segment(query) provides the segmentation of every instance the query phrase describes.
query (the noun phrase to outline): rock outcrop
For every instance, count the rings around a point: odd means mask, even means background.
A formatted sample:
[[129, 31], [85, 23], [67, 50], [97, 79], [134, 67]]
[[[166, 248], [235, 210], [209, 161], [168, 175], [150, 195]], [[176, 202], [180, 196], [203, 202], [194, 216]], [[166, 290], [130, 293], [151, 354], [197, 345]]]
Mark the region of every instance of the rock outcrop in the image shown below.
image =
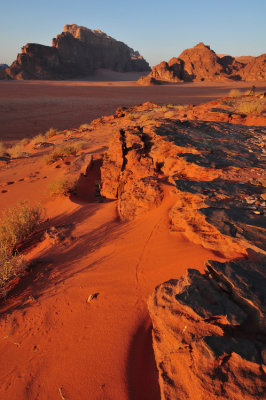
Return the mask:
[[248, 81], [257, 80], [266, 80], [265, 54], [256, 58], [252, 56], [248, 64], [246, 58], [241, 62], [241, 58], [235, 58], [228, 55], [219, 57], [210, 47], [201, 42], [192, 48], [184, 50], [179, 57], [174, 57], [168, 62], [164, 61], [153, 67], [151, 73], [145, 77], [141, 77], [138, 82], [139, 85], [158, 84], [165, 82], [170, 82], [174, 83], [181, 82], [203, 81], [234, 80], [244, 80]]
[[266, 359], [265, 348], [266, 330], [264, 289], [266, 284], [265, 257], [256, 261], [238, 260], [233, 262], [221, 263], [212, 261], [207, 264], [205, 274], [201, 274], [198, 270], [189, 269], [186, 275], [177, 280], [173, 279], [158, 286], [149, 298], [148, 305], [153, 324], [153, 345], [159, 373], [159, 379], [162, 400], [205, 400], [224, 399], [237, 400], [241, 399], [252, 400], [263, 398], [266, 389], [265, 380], [265, 365]]
[[6, 78], [17, 79], [61, 79], [74, 78], [88, 76], [98, 69], [101, 68], [122, 72], [135, 71], [139, 72], [151, 70], [148, 64], [139, 53], [130, 48], [125, 44], [112, 38], [99, 30], [91, 30], [80, 26], [74, 25], [65, 25], [63, 32], [56, 37], [53, 41], [52, 46], [47, 46], [31, 43], [25, 45], [22, 49], [22, 53], [18, 54], [16, 61], [8, 68], [4, 70]]
[[212, 261], [207, 262], [205, 274], [191, 268], [180, 279], [172, 279], [157, 286], [147, 302], [152, 322], [153, 345], [158, 372], [162, 400], [256, 400], [264, 397], [265, 387], [266, 360], [265, 345], [266, 338], [265, 295], [266, 278], [265, 269], [266, 240], [265, 223], [266, 200], [264, 170], [264, 154], [265, 116], [257, 117], [259, 126], [244, 126], [247, 116], [236, 113], [238, 101], [259, 101], [263, 105], [266, 101], [255, 96], [244, 96], [240, 99], [228, 98], [195, 107], [161, 106], [150, 103], [128, 109], [119, 109], [114, 116], [104, 117], [92, 124], [103, 130], [106, 126], [114, 132], [101, 169], [102, 195], [108, 198], [117, 200], [118, 213], [123, 221], [129, 221], [166, 202], [171, 234], [180, 233], [189, 240], [213, 251], [217, 254], [235, 260], [223, 263]]

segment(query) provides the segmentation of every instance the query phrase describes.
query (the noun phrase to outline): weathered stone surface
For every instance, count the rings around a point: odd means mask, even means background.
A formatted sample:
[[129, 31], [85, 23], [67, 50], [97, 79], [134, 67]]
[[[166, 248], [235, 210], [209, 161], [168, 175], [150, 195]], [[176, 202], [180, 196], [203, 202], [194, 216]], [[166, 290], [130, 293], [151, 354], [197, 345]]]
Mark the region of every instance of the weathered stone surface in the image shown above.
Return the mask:
[[266, 327], [265, 322], [265, 289], [266, 279], [264, 266], [265, 258], [255, 262], [244, 260], [239, 260], [225, 263], [209, 262], [205, 276], [196, 270], [188, 270], [186, 275], [177, 280], [173, 279], [158, 286], [148, 300], [148, 305], [153, 324], [153, 343], [159, 374], [159, 380], [162, 400], [184, 400], [193, 399], [201, 400], [226, 399], [234, 400], [245, 399], [249, 400], [262, 398], [266, 388], [265, 384], [264, 355]]
[[160, 187], [157, 174], [153, 164], [153, 160], [149, 154], [151, 145], [149, 136], [144, 133], [142, 129], [135, 128], [124, 131], [122, 129], [114, 135], [110, 143], [109, 149], [105, 155], [101, 172], [102, 185], [101, 194], [105, 197], [112, 199], [118, 199], [118, 212], [122, 220], [131, 220], [143, 214], [152, 208], [159, 205], [163, 197], [163, 193]]
[[14, 79], [61, 79], [72, 78], [91, 75], [96, 69], [104, 68], [122, 72], [135, 71], [149, 71], [150, 67], [140, 54], [132, 49], [122, 42], [115, 40], [99, 30], [91, 30], [74, 24], [72, 25], [65, 25], [63, 32], [54, 39], [51, 47], [33, 43], [27, 44], [22, 48], [22, 53], [18, 55], [16, 60], [10, 67], [5, 69], [2, 77]]

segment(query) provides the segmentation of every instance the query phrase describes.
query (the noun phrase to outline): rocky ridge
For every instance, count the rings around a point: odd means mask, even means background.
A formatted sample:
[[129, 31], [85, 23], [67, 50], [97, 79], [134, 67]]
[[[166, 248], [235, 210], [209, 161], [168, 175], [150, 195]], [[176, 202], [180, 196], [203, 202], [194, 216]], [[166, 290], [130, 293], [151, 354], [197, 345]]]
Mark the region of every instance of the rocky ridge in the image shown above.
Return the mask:
[[[251, 125], [247, 115], [236, 113], [237, 102], [244, 99], [224, 99], [195, 107], [170, 105], [163, 107], [150, 103], [129, 109], [119, 109], [114, 116], [106, 117], [93, 123], [116, 127], [101, 169], [101, 195], [111, 199], [117, 199], [117, 211], [122, 221], [129, 221], [160, 205], [166, 196], [171, 196], [174, 204], [169, 210], [169, 231], [181, 233], [190, 240], [233, 260], [223, 263], [209, 261], [203, 274], [191, 267], [183, 277], [169, 280], [155, 288], [148, 301], [148, 306], [153, 326], [153, 345], [159, 376], [161, 398], [165, 400], [184, 399], [229, 399], [236, 400], [244, 398], [249, 400], [262, 398], [265, 391], [265, 325], [265, 297], [264, 290], [266, 279], [264, 268], [266, 249], [265, 220], [266, 200], [264, 171], [266, 120], [264, 115], [257, 117], [257, 127]], [[254, 101], [254, 97], [246, 96], [247, 100]]]
[[244, 81], [266, 80], [266, 54], [256, 57], [252, 57], [247, 64], [247, 58], [235, 58], [227, 55], [219, 57], [210, 47], [201, 42], [192, 48], [184, 50], [179, 57], [175, 57], [167, 62], [164, 61], [153, 67], [150, 74], [139, 79], [138, 84], [143, 85], [147, 85], [166, 82], [170, 82], [174, 83], [181, 82], [204, 81], [246, 80]]
[[22, 47], [22, 53], [18, 54], [17, 58], [10, 67], [1, 72], [1, 79], [68, 79], [91, 75], [96, 70], [102, 68], [122, 72], [137, 71], [135, 72], [149, 71], [150, 68], [148, 64], [139, 53], [130, 48], [125, 44], [112, 38], [99, 30], [93, 30], [73, 24], [64, 26], [63, 32], [53, 39], [52, 46], [46, 46], [33, 43], [29, 43]]

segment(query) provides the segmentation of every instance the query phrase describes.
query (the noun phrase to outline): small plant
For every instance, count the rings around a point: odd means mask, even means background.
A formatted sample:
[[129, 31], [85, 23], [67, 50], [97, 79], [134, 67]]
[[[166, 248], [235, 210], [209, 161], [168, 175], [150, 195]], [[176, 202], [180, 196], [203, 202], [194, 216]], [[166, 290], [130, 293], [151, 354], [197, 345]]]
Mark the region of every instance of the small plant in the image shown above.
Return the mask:
[[169, 111], [165, 113], [164, 116], [166, 118], [172, 118], [175, 114], [175, 112], [173, 111]]
[[45, 136], [42, 134], [38, 134], [37, 136], [33, 137], [31, 141], [32, 145], [36, 145], [40, 143], [45, 142]]
[[6, 152], [6, 147], [4, 143], [2, 142], [0, 142], [0, 156], [3, 156]]
[[59, 197], [68, 196], [75, 193], [77, 189], [78, 179], [76, 178], [60, 178], [55, 181], [50, 183], [49, 188], [49, 192], [51, 197]]
[[8, 210], [2, 214], [0, 229], [0, 286], [23, 269], [24, 264], [23, 257], [18, 254], [17, 249], [18, 245], [26, 239], [33, 233], [43, 220], [44, 210], [38, 205], [32, 207], [25, 201], [17, 204], [15, 207]]
[[18, 143], [11, 147], [7, 150], [8, 154], [13, 158], [18, 158], [27, 155], [24, 150], [23, 147], [19, 141]]
[[20, 144], [24, 147], [31, 142], [30, 141], [28, 138], [23, 138], [20, 142]]
[[263, 104], [259, 101], [248, 101], [244, 102], [241, 102], [238, 106], [237, 108], [239, 112], [247, 114], [253, 113], [256, 114], [260, 114], [263, 110]]
[[58, 134], [59, 132], [55, 129], [51, 127], [47, 132], [46, 130], [45, 137], [47, 139], [48, 139]]
[[241, 91], [237, 89], [232, 89], [231, 91], [230, 89], [229, 96], [230, 97], [238, 97], [242, 95]]
[[87, 130], [91, 128], [90, 124], [86, 123], [82, 124], [81, 124], [79, 128], [81, 130]]
[[47, 165], [52, 164], [57, 161], [61, 159], [62, 160], [66, 157], [76, 155], [77, 152], [81, 149], [82, 149], [82, 144], [78, 142], [72, 145], [61, 145], [57, 147], [49, 154], [44, 157], [44, 160]]

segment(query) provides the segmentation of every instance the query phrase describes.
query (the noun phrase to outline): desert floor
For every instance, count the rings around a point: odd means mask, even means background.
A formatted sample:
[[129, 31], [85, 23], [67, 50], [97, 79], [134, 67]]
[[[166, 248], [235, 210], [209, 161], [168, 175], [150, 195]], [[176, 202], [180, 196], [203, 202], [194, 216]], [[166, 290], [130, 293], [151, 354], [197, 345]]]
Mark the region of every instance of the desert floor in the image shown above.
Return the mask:
[[[113, 113], [118, 106], [130, 106], [140, 104], [146, 101], [150, 101], [160, 104], [170, 103], [177, 104], [198, 104], [228, 95], [231, 89], [236, 88], [244, 92], [254, 84], [258, 91], [266, 91], [266, 86], [265, 82], [188, 83], [174, 85], [143, 87], [137, 86], [134, 81], [137, 77], [130, 74], [119, 74], [113, 75], [101, 73], [93, 77], [92, 81], [0, 81], [0, 140], [7, 140], [11, 141], [33, 136], [46, 131], [51, 127], [59, 129], [67, 129], [76, 128], [81, 124], [89, 122], [96, 118]], [[108, 82], [109, 78], [116, 79]], [[116, 81], [123, 78], [129, 81], [122, 80]], [[105, 80], [100, 82], [99, 79]]]
[[[171, 278], [179, 278], [189, 267], [202, 270], [207, 259], [223, 260], [211, 251], [190, 242], [180, 233], [170, 233], [168, 226], [168, 212], [176, 200], [165, 187], [166, 194], [162, 205], [142, 218], [132, 222], [122, 223], [118, 220], [115, 201], [99, 203], [94, 199], [95, 183], [99, 177], [99, 168], [90, 176], [83, 178], [79, 195], [76, 199], [70, 198], [51, 200], [48, 195], [48, 183], [65, 173], [66, 166], [46, 166], [41, 156], [15, 160], [9, 165], [0, 167], [0, 212], [20, 200], [28, 199], [32, 204], [39, 202], [45, 207], [50, 226], [69, 228], [70, 234], [63, 243], [54, 244], [47, 240], [34, 243], [24, 256], [32, 264], [32, 268], [0, 304], [0, 352], [1, 356], [0, 373], [0, 400], [159, 400], [158, 375], [152, 348], [151, 323], [147, 308], [147, 299], [155, 286]], [[147, 100], [160, 103], [201, 103], [227, 94], [231, 88], [249, 89], [252, 83], [200, 84], [182, 84], [174, 86], [140, 87], [129, 81], [119, 82], [14, 82], [0, 82], [0, 116], [1, 140], [16, 140], [43, 132], [52, 126], [59, 129], [71, 129], [102, 115], [113, 113], [117, 107], [141, 103]], [[113, 132], [100, 129], [91, 130], [88, 150], [96, 160], [101, 158]], [[259, 90], [266, 91], [266, 84], [255, 84]], [[87, 298], [96, 293], [98, 297], [90, 302]]]

